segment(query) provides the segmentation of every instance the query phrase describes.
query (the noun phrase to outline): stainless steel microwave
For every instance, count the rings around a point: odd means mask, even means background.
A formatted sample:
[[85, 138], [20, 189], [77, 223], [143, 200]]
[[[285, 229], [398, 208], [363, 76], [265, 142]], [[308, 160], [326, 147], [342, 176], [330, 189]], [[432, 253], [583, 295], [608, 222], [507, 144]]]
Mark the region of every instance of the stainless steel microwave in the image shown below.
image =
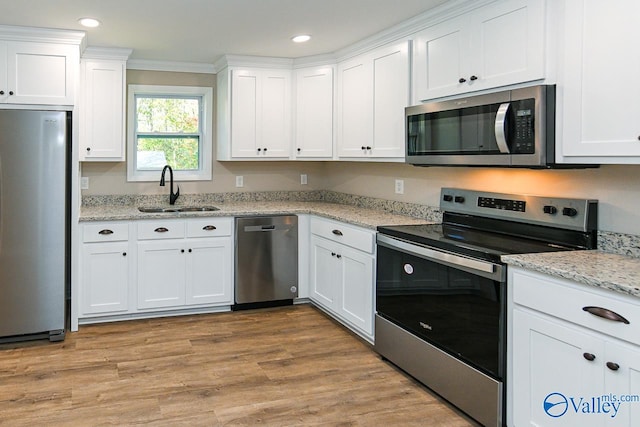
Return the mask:
[[406, 162], [422, 166], [488, 166], [542, 168], [573, 166], [555, 164], [555, 85], [540, 85], [420, 105], [406, 108]]

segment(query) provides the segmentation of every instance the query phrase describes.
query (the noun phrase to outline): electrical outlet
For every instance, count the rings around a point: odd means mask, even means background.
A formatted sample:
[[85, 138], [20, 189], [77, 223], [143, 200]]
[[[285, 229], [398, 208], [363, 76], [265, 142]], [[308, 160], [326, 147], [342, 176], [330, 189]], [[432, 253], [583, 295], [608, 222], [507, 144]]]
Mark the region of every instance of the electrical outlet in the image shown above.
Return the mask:
[[89, 189], [89, 177], [81, 177], [80, 185], [82, 190], [86, 190]]
[[397, 179], [396, 181], [395, 179], [395, 193], [398, 194], [404, 194], [404, 180]]
[[300, 177], [300, 184], [303, 185], [307, 185], [308, 183], [307, 174], [301, 174]]
[[243, 180], [243, 176], [236, 176], [236, 187], [243, 187], [244, 185]]

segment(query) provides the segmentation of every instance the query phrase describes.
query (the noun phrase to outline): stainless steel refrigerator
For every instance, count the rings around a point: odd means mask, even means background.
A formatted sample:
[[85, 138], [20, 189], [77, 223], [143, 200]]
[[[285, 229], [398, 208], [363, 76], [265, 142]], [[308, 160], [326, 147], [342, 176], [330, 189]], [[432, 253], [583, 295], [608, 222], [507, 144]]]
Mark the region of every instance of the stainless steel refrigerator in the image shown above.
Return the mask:
[[48, 337], [52, 341], [64, 340], [65, 324], [65, 305], [68, 257], [67, 237], [68, 231], [68, 171], [70, 119], [69, 113], [57, 111], [0, 110], [0, 342]]

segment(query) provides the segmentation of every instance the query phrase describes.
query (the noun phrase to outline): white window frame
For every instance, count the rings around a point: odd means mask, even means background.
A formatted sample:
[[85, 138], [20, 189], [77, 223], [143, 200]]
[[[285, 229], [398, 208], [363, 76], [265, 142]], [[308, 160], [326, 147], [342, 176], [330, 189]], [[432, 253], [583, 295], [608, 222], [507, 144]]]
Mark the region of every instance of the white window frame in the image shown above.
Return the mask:
[[136, 161], [136, 152], [137, 148], [136, 137], [136, 112], [135, 97], [141, 95], [190, 96], [197, 96], [202, 97], [201, 114], [202, 137], [200, 142], [199, 163], [199, 169], [190, 171], [174, 170], [174, 181], [196, 181], [212, 179], [212, 154], [213, 148], [212, 144], [213, 124], [213, 89], [209, 87], [181, 86], [147, 85], [129, 84], [128, 88], [127, 155], [127, 181], [159, 181], [161, 171], [137, 170]]

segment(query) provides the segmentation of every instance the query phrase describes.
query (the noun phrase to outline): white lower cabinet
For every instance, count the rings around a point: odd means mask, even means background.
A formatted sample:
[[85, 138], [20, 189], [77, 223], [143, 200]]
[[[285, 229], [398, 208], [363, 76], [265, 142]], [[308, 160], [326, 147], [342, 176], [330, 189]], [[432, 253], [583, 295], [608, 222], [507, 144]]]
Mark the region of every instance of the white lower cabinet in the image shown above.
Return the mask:
[[87, 225], [83, 226], [82, 247], [82, 267], [80, 273], [82, 286], [79, 290], [79, 311], [81, 316], [102, 315], [122, 313], [129, 311], [129, 289], [131, 265], [131, 253], [128, 240], [129, 232], [129, 224], [125, 222], [108, 222]]
[[147, 316], [154, 312], [199, 310], [220, 306], [230, 306], [233, 301], [233, 263], [232, 218], [190, 218], [161, 220], [88, 223], [82, 226], [83, 239], [81, 253], [81, 266], [77, 300], [79, 304], [78, 315], [82, 323], [89, 323], [96, 318], [104, 319], [131, 318], [138, 316]]
[[335, 222], [313, 217], [311, 221], [310, 258], [310, 299], [320, 306], [344, 324], [369, 341], [373, 341], [374, 290], [375, 286], [374, 277], [375, 259], [373, 253], [373, 232]]
[[[509, 359], [508, 426], [636, 426], [640, 421], [640, 358], [640, 305], [632, 298], [509, 266], [511, 317], [509, 331]], [[623, 316], [629, 323], [607, 319], [585, 311], [584, 307], [596, 307], [596, 311], [609, 316], [613, 313]], [[636, 401], [624, 401], [635, 397]]]

